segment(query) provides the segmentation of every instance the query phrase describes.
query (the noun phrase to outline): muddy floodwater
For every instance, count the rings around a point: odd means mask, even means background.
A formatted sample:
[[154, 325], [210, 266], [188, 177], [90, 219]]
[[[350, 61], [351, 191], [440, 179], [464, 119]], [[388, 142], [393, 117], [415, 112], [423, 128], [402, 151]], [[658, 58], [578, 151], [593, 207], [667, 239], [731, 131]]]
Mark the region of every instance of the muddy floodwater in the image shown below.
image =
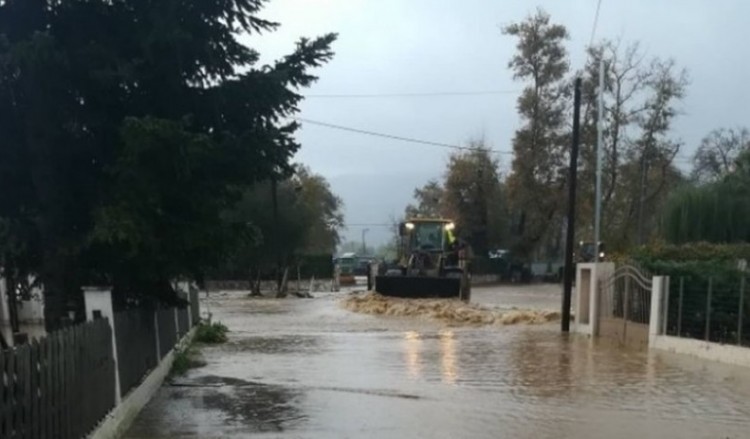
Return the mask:
[[561, 334], [554, 314], [542, 313], [549, 321], [521, 319], [507, 323], [497, 316], [508, 312], [558, 310], [560, 286], [540, 286], [477, 288], [472, 299], [490, 310], [502, 324], [478, 324], [407, 312], [374, 314], [346, 307], [346, 293], [319, 294], [313, 299], [251, 299], [243, 292], [216, 292], [201, 304], [231, 329], [228, 344], [200, 349], [206, 364], [166, 383], [138, 417], [125, 437], [133, 438], [218, 437], [362, 438], [681, 438], [750, 438], [750, 371], [686, 357], [625, 350], [606, 342]]

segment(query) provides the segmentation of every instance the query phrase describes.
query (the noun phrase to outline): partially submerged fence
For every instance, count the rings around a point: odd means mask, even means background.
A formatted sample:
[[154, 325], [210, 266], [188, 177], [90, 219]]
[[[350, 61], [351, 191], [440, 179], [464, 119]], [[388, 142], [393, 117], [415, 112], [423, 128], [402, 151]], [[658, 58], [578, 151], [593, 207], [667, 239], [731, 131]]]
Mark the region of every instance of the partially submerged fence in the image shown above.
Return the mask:
[[171, 309], [160, 309], [156, 311], [156, 323], [158, 330], [158, 341], [160, 358], [163, 358], [175, 344], [177, 340], [177, 321], [176, 319], [175, 310], [170, 308]]
[[[119, 399], [137, 387], [199, 319], [191, 316], [199, 316], [198, 297], [195, 293], [189, 306], [156, 310], [150, 309], [134, 309], [113, 313], [104, 306], [107, 301], [100, 301], [90, 310], [87, 302], [87, 315], [94, 320], [52, 333], [46, 337], [0, 352], [0, 438], [26, 439], [37, 438], [79, 438], [88, 435], [114, 407]], [[109, 318], [110, 314], [114, 323], [114, 340]], [[118, 379], [120, 394], [116, 393]]]
[[157, 351], [157, 336], [154, 319], [154, 311], [145, 309], [133, 309], [114, 313], [115, 331], [117, 341], [118, 369], [120, 379], [121, 393], [126, 394], [129, 390], [138, 385], [145, 374], [156, 366], [160, 358]]
[[645, 348], [648, 344], [649, 326], [652, 292], [652, 280], [650, 275], [638, 267], [626, 263], [617, 267], [611, 276], [599, 282], [597, 303], [598, 309], [598, 335], [612, 338], [624, 344]]
[[670, 279], [669, 297], [666, 301], [667, 308], [666, 317], [666, 335], [697, 339], [712, 342], [750, 347], [750, 304], [748, 298], [748, 292], [750, 276], [746, 273], [738, 271], [720, 277], [716, 276], [705, 279], [696, 279], [685, 276], [677, 276]]
[[0, 438], [79, 438], [90, 432], [115, 405], [115, 366], [112, 356], [112, 338], [109, 323], [105, 320], [98, 320], [55, 332], [40, 340], [0, 352]]

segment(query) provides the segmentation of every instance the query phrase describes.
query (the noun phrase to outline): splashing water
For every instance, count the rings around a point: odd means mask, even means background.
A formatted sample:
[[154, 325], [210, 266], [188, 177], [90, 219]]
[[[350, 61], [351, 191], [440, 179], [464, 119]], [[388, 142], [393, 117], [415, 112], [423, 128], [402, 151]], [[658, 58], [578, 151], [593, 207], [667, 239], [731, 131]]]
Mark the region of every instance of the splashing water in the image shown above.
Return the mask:
[[502, 310], [488, 308], [477, 304], [465, 303], [456, 299], [410, 299], [387, 297], [374, 292], [355, 293], [348, 296], [341, 301], [341, 305], [346, 309], [355, 312], [377, 315], [425, 317], [459, 325], [502, 325], [525, 324], [539, 324], [554, 321], [560, 319], [560, 312], [548, 310]]

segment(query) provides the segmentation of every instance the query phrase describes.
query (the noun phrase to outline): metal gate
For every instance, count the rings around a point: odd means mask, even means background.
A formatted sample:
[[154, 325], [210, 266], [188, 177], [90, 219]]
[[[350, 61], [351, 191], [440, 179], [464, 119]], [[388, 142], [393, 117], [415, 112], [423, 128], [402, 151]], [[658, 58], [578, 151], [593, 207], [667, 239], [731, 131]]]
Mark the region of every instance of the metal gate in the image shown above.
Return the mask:
[[623, 345], [639, 348], [647, 348], [648, 341], [652, 285], [652, 280], [650, 275], [634, 265], [626, 264], [618, 267], [610, 278], [604, 281], [599, 290], [599, 336], [611, 339]]

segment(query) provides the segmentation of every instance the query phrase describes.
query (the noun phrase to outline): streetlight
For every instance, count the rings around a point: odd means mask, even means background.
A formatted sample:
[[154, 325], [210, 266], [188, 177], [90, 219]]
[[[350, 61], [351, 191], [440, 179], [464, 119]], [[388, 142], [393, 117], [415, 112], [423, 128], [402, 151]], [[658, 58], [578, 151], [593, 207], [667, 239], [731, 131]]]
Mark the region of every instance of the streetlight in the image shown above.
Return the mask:
[[369, 230], [369, 228], [364, 228], [362, 231], [362, 254], [365, 255], [366, 253], [366, 247], [365, 236], [366, 234]]

